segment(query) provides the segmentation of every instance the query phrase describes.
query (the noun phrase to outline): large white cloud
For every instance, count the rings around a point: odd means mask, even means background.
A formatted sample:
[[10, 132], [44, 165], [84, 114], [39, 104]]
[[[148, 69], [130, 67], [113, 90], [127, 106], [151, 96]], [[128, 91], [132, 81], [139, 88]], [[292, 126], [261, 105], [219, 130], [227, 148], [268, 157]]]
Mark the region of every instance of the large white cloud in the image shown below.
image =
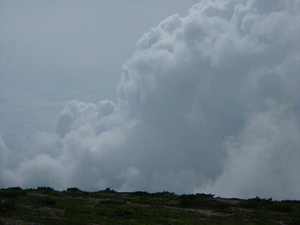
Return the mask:
[[[117, 91], [119, 99], [117, 105], [108, 100], [100, 101], [98, 105], [74, 101], [70, 102], [58, 116], [56, 134], [48, 134], [42, 131], [33, 133], [26, 149], [35, 149], [26, 159], [13, 166], [1, 167], [4, 184], [28, 186], [35, 185], [47, 185], [57, 188], [73, 186], [89, 190], [94, 190], [109, 187], [119, 190], [175, 191], [179, 193], [197, 191], [212, 192], [221, 196], [251, 197], [256, 196], [280, 198], [300, 198], [295, 187], [299, 187], [300, 133], [300, 89], [299, 2], [279, 0], [270, 2], [265, 0], [203, 1], [191, 8], [188, 16], [183, 18], [173, 14], [143, 36], [137, 43], [135, 54], [123, 65], [121, 78]], [[12, 160], [14, 154], [10, 152]]]
[[264, 104], [265, 109], [260, 108], [260, 110], [250, 114], [247, 119], [246, 124], [238, 135], [230, 137], [224, 145], [228, 155], [227, 156], [223, 171], [219, 177], [210, 183], [208, 182], [205, 188], [200, 188], [200, 190], [213, 192], [228, 196], [254, 196], [258, 194], [265, 196], [273, 197], [278, 199], [283, 198], [299, 198], [299, 193], [300, 177], [297, 175], [300, 168], [299, 160], [300, 156], [299, 146], [300, 140], [299, 114], [296, 116], [289, 106], [284, 106], [273, 100], [267, 100]]

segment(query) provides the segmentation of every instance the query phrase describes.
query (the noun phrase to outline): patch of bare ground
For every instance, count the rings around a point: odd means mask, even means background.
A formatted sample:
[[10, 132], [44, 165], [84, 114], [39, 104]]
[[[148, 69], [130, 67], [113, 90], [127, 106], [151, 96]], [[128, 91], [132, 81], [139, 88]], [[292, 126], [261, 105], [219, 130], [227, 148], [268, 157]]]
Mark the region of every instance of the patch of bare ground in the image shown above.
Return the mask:
[[196, 209], [188, 208], [183, 210], [195, 212], [208, 216], [224, 217], [229, 217], [234, 215], [235, 214], [223, 213], [217, 212], [210, 210]]
[[63, 210], [55, 209], [47, 207], [42, 207], [37, 210], [40, 211], [47, 213], [51, 218], [61, 218], [63, 216], [64, 212]]
[[231, 209], [238, 210], [244, 212], [246, 212], [251, 213], [255, 211], [251, 209], [247, 209], [239, 207], [235, 207]]
[[235, 215], [233, 214], [225, 213], [215, 212], [211, 210], [195, 209], [186, 209], [189, 211], [197, 212], [207, 216], [225, 217], [229, 217]]
[[240, 203], [242, 201], [238, 199], [232, 199], [218, 198], [214, 198], [214, 200], [225, 203], [232, 205], [236, 205]]
[[212, 210], [197, 209], [189, 208], [179, 208], [177, 207], [163, 206], [170, 209], [174, 209], [188, 211], [194, 212], [202, 214], [206, 216], [225, 217], [229, 217], [234, 215], [235, 214], [224, 213], [216, 212]]
[[49, 194], [45, 194], [33, 192], [30, 192], [25, 194], [29, 196], [40, 197], [49, 197], [50, 195]]
[[63, 210], [47, 207], [35, 207], [23, 205], [21, 205], [21, 207], [26, 208], [32, 211], [37, 212], [44, 212], [49, 215], [49, 217], [57, 219], [59, 219], [63, 216], [64, 212]]
[[12, 219], [4, 218], [0, 218], [0, 221], [5, 225], [24, 225], [22, 224], [31, 225], [40, 225], [39, 223], [29, 222], [21, 220]]
[[[113, 200], [109, 198], [86, 198], [86, 200], [88, 203], [97, 204], [102, 203], [106, 203], [111, 201]], [[114, 200], [112, 201], [117, 201], [118, 200]], [[122, 201], [120, 200], [119, 200], [120, 202]]]

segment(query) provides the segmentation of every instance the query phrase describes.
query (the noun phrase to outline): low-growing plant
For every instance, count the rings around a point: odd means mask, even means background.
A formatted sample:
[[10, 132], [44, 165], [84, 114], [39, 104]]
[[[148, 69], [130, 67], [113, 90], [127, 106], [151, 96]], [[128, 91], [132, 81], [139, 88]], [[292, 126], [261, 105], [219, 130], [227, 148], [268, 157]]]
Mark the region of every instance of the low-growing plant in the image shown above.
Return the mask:
[[11, 198], [17, 197], [21, 195], [25, 195], [26, 194], [26, 190], [22, 190], [22, 188], [18, 187], [11, 187], [7, 189], [0, 189], [0, 197]]
[[127, 218], [127, 219], [133, 216], [134, 215], [134, 211], [128, 207], [124, 207], [122, 208], [118, 208], [114, 210], [113, 211], [111, 215], [112, 217], [119, 218]]
[[71, 187], [64, 191], [55, 191], [51, 188], [40, 187], [38, 190], [32, 189], [23, 190], [18, 188], [0, 189], [0, 221], [4, 221], [13, 224], [43, 224], [47, 225], [58, 224], [103, 224], [107, 225], [114, 224], [122, 224], [126, 225], [139, 224], [149, 225], [152, 224], [160, 225], [167, 224], [188, 225], [199, 224], [221, 225], [236, 224], [264, 224], [268, 225], [281, 224], [287, 224], [296, 225], [300, 224], [300, 201], [272, 201], [272, 199], [265, 199], [255, 198], [246, 200], [240, 199], [233, 199], [215, 198], [210, 194], [177, 195], [173, 193], [167, 192], [149, 193], [145, 192], [119, 193], [112, 190], [106, 190], [94, 192], [86, 192], [88, 196], [82, 196], [85, 192]]
[[16, 201], [9, 199], [10, 200], [2, 201], [0, 203], [0, 215], [2, 212], [2, 214], [4, 213], [11, 212], [17, 209], [17, 206]]
[[74, 192], [82, 192], [79, 188], [75, 187], [71, 187], [73, 188], [67, 188], [67, 191]]
[[45, 197], [45, 198], [40, 199], [40, 203], [44, 205], [51, 206], [53, 206], [57, 204], [57, 200], [53, 199], [49, 197]]

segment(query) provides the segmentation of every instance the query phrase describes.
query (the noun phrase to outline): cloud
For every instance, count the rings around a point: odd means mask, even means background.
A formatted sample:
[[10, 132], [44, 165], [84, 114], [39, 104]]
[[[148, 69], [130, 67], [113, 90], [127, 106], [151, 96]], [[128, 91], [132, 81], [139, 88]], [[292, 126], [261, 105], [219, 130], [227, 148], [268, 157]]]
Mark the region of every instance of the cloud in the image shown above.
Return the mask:
[[101, 101], [97, 104], [71, 101], [58, 116], [56, 133], [38, 133], [33, 134], [29, 145], [36, 149], [35, 153], [14, 167], [5, 168], [4, 179], [22, 186], [35, 185], [47, 185], [59, 188], [74, 186], [88, 190], [95, 190], [110, 187], [117, 190], [127, 191], [138, 190], [156, 191], [166, 190], [181, 193], [199, 192], [203, 191], [223, 196], [238, 197], [251, 197], [256, 196], [280, 198], [300, 198], [296, 188], [300, 183], [298, 174], [300, 155], [300, 102], [300, 79], [299, 12], [298, 1], [275, 1], [271, 4], [267, 1], [237, 1], [204, 1], [192, 7], [186, 17], [172, 15], [153, 28], [137, 41], [135, 54], [123, 65], [120, 82], [117, 87], [118, 101], [116, 105], [108, 100]]
[[225, 148], [228, 154], [224, 166], [223, 171], [219, 177], [207, 185], [202, 191], [208, 191], [218, 193], [219, 195], [244, 197], [245, 196], [254, 196], [258, 194], [265, 197], [272, 197], [278, 199], [285, 197], [291, 199], [299, 196], [297, 188], [300, 184], [300, 179], [296, 172], [300, 169], [298, 161], [300, 157], [299, 146], [300, 142], [299, 140], [300, 134], [299, 119], [289, 107], [280, 105], [279, 103], [273, 100], [268, 100], [263, 103], [265, 108], [249, 115], [242, 132], [235, 136], [230, 137], [225, 144]]
[[3, 174], [5, 166], [6, 156], [8, 151], [6, 146], [3, 140], [2, 141], [2, 136], [0, 132], [0, 186], [4, 186], [3, 178]]

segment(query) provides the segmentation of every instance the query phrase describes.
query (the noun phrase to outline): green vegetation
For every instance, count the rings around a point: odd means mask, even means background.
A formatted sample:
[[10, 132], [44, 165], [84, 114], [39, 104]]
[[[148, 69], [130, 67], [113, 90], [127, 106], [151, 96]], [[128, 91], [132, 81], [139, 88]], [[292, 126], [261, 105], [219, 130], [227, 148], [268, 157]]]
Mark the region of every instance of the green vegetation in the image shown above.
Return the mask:
[[98, 224], [104, 225], [115, 224], [133, 225], [134, 224], [154, 225], [165, 224], [175, 225], [198, 224], [225, 224], [283, 224], [300, 225], [300, 201], [274, 201], [271, 199], [261, 199], [257, 197], [249, 200], [216, 198], [212, 195], [208, 194], [177, 195], [169, 192], [151, 193], [143, 192], [121, 193], [108, 189], [96, 192], [86, 192], [74, 187], [61, 192], [48, 187], [40, 187], [36, 189], [22, 189], [18, 187], [12, 188], [0, 189], [0, 224], [29, 224], [33, 225], [38, 224], [87, 224], [91, 225]]

